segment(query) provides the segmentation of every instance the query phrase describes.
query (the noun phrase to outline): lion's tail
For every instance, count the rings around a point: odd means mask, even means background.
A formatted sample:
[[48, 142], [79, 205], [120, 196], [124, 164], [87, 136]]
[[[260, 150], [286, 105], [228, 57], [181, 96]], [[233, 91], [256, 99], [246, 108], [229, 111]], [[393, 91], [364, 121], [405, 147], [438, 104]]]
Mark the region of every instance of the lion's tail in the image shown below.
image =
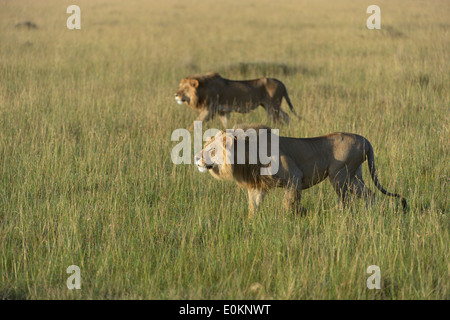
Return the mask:
[[368, 161], [369, 172], [370, 172], [373, 181], [378, 190], [379, 190], [384, 194], [391, 197], [396, 197], [401, 199], [401, 201], [403, 209], [407, 209], [407, 202], [405, 198], [398, 194], [389, 192], [382, 187], [377, 177], [376, 172], [374, 157], [374, 152], [372, 146], [368, 140], [365, 140], [366, 146], [366, 157]]

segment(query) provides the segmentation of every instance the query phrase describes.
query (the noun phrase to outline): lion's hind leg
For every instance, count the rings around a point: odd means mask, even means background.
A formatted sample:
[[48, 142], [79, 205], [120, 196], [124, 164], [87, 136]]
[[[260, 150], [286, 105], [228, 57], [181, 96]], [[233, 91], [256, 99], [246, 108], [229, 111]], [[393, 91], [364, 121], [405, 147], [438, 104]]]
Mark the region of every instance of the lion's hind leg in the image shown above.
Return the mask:
[[266, 110], [267, 113], [269, 117], [273, 120], [274, 124], [279, 125], [280, 123], [280, 119], [286, 123], [288, 126], [290, 122], [290, 118], [288, 114], [284, 112], [281, 108], [281, 100], [274, 103], [269, 103], [263, 104], [263, 106]]
[[273, 122], [276, 126], [277, 125], [280, 123], [280, 113], [269, 103], [265, 103], [263, 104], [262, 105], [264, 109], [265, 109], [268, 116]]
[[366, 200], [367, 204], [369, 205], [373, 202], [374, 198], [374, 194], [372, 192], [365, 184], [362, 175], [362, 165], [360, 165], [356, 171], [355, 175], [351, 179], [349, 187], [349, 191], [350, 191], [355, 194], [358, 198], [362, 198]]
[[362, 167], [361, 165], [353, 172], [349, 172], [348, 167], [344, 167], [334, 172], [330, 172], [329, 179], [340, 199], [344, 207], [347, 206], [350, 201], [352, 196], [355, 196], [359, 198], [364, 198], [369, 204], [372, 200], [374, 195], [367, 187], [364, 182], [362, 175]]
[[289, 126], [290, 122], [290, 118], [288, 114], [286, 113], [280, 108], [279, 110], [281, 119]]
[[335, 191], [339, 197], [343, 206], [344, 207], [345, 207], [348, 201], [347, 194], [348, 193], [350, 178], [349, 180], [350, 175], [348, 171], [347, 167], [344, 167], [339, 169], [330, 171], [329, 174], [329, 180], [335, 190]]

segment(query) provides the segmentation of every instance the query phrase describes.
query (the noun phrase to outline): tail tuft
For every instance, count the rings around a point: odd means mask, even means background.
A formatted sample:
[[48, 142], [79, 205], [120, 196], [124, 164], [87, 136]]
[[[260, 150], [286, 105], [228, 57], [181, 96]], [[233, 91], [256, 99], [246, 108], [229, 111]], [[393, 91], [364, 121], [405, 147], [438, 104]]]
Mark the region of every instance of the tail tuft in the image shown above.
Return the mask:
[[406, 210], [408, 206], [407, 207], [407, 202], [405, 198], [401, 198], [401, 201], [403, 209]]

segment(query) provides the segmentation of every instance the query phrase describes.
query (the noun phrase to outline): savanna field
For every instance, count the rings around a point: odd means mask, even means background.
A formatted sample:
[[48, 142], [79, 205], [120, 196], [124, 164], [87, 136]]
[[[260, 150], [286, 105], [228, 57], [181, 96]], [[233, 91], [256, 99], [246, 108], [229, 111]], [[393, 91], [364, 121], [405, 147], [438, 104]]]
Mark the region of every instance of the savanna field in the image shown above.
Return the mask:
[[[250, 1], [242, 0], [220, 1], [42, 1], [0, 1], [0, 299], [450, 299], [449, 258], [450, 116], [450, 2], [445, 0], [427, 1]], [[380, 184], [407, 197], [409, 208], [404, 214], [397, 199], [387, 197], [378, 192], [376, 202], [369, 207], [360, 199], [344, 210], [328, 181], [303, 192], [302, 205], [308, 212], [303, 216], [286, 212], [281, 204], [284, 190], [274, 190], [267, 195], [260, 212], [249, 222], [246, 192], [231, 182], [219, 181], [198, 172], [194, 164], [173, 165], [170, 151], [179, 142], [170, 140], [174, 129], [190, 127], [198, 113], [175, 103], [174, 94], [182, 77], [215, 71], [226, 78], [240, 80], [267, 76], [283, 80], [300, 120], [296, 119], [283, 101], [282, 107], [291, 117], [291, 126], [279, 125], [280, 136], [313, 137], [337, 131], [352, 132], [365, 136], [373, 145]], [[247, 114], [232, 113], [230, 123], [261, 123], [273, 126], [262, 107]], [[66, 8], [73, 3], [81, 7], [81, 30], [68, 30]], [[374, 4], [381, 8], [381, 31], [366, 28], [367, 6]], [[68, 265], [80, 266], [81, 290], [69, 290], [66, 285]], [[369, 265], [380, 266], [381, 289], [369, 290], [366, 285]], [[364, 163], [363, 175], [370, 190], [376, 190]], [[203, 125], [203, 129], [222, 128], [218, 118]], [[22, 21], [32, 21], [38, 28], [15, 27]]]

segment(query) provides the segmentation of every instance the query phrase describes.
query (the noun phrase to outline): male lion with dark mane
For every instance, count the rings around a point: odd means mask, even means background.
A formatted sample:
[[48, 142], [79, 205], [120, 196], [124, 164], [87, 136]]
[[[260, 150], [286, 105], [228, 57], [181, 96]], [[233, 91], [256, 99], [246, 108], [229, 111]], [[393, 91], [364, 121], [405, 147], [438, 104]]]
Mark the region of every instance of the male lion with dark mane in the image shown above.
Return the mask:
[[[376, 173], [373, 148], [368, 140], [360, 135], [345, 133], [335, 133], [313, 138], [296, 138], [276, 136], [272, 133], [270, 128], [262, 125], [240, 125], [231, 130], [218, 132], [215, 136], [206, 142], [203, 149], [194, 156], [195, 163], [201, 173], [209, 171], [211, 175], [218, 179], [235, 180], [239, 186], [248, 189], [249, 207], [249, 218], [251, 218], [262, 202], [266, 191], [275, 187], [285, 187], [284, 206], [288, 209], [294, 208], [297, 212], [301, 211], [300, 202], [302, 190], [309, 188], [319, 183], [328, 177], [344, 206], [351, 194], [371, 200], [374, 194], [365, 186], [362, 175], [362, 163], [367, 160], [371, 177], [377, 189], [387, 196], [400, 198], [403, 208], [406, 209], [407, 204], [406, 199], [398, 194], [386, 191], [379, 182]], [[267, 150], [273, 150], [271, 144], [278, 143], [278, 151], [269, 155], [278, 164], [272, 175], [261, 175], [263, 169], [273, 166], [274, 162], [269, 165], [262, 164], [260, 160], [251, 162], [252, 152], [261, 155], [261, 141], [264, 136], [260, 133], [266, 133]], [[246, 149], [238, 148], [239, 143], [244, 144]], [[254, 134], [252, 142], [252, 131]]]
[[287, 124], [289, 124], [290, 119], [288, 114], [281, 110], [282, 99], [285, 99], [294, 115], [298, 117], [294, 110], [285, 86], [281, 81], [271, 78], [263, 78], [251, 80], [239, 81], [231, 80], [223, 78], [217, 73], [208, 73], [208, 74], [189, 77], [183, 79], [180, 84], [179, 89], [175, 94], [176, 101], [180, 104], [184, 103], [194, 110], [201, 111], [196, 121], [208, 121], [218, 115], [225, 129], [227, 128], [230, 112], [247, 113], [255, 109], [260, 105], [264, 107], [268, 115], [273, 119], [275, 123], [279, 123], [280, 118]]

